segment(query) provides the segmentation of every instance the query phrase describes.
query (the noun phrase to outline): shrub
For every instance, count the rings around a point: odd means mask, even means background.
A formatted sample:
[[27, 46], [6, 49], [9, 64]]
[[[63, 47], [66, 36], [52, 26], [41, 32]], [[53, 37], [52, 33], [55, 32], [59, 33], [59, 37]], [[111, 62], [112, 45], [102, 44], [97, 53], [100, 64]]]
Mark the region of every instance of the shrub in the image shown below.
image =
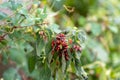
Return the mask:
[[72, 78], [70, 79], [76, 78], [85, 80], [87, 79], [87, 75], [84, 71], [81, 64], [80, 60], [82, 49], [82, 45], [85, 41], [86, 37], [84, 32], [76, 28], [74, 28], [63, 30], [59, 29], [58, 25], [54, 24], [51, 25], [46, 23], [46, 17], [50, 14], [47, 14], [47, 8], [38, 7], [39, 4], [33, 4], [29, 10], [25, 7], [28, 6], [25, 4], [13, 1], [8, 1], [10, 2], [3, 3], [1, 6], [2, 8], [10, 6], [9, 9], [14, 12], [13, 13], [12, 15], [8, 15], [2, 12], [0, 12], [0, 20], [4, 21], [4, 24], [0, 26], [0, 53], [2, 57], [2, 63], [7, 64], [5, 65], [10, 64], [10, 62], [14, 63], [16, 67], [9, 67], [3, 74], [3, 78], [6, 80], [13, 80], [15, 79], [20, 80], [23, 78], [20, 74], [19, 70], [23, 70], [23, 73], [25, 73], [25, 75], [30, 77], [36, 80], [53, 80], [51, 79], [58, 80], [62, 80]]

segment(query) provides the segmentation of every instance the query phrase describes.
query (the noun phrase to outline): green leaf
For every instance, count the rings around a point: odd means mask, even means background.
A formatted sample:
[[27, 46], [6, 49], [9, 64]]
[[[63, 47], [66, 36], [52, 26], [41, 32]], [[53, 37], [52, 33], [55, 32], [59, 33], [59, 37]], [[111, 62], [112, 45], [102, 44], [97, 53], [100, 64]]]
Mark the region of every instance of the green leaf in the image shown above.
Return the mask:
[[[46, 27], [46, 32], [48, 39], [49, 40], [51, 41], [53, 34], [54, 34], [51, 29], [47, 28]], [[48, 42], [49, 42], [50, 41], [48, 41]]]
[[4, 80], [22, 80], [16, 69], [12, 68], [10, 68], [4, 72], [3, 77]]
[[86, 39], [87, 39], [86, 34], [84, 31], [80, 30], [78, 30], [78, 35], [77, 36], [80, 42], [80, 44], [85, 43]]
[[8, 15], [2, 12], [0, 12], [0, 20], [2, 20], [8, 17]]
[[79, 59], [76, 58], [75, 61], [76, 73], [76, 75], [83, 79], [83, 80], [87, 80], [88, 79], [87, 74], [82, 67]]
[[35, 46], [29, 43], [25, 42], [22, 46], [22, 49], [26, 52], [24, 53], [28, 53], [28, 54], [32, 52], [34, 50], [33, 46]]
[[60, 30], [58, 25], [57, 24], [53, 24], [48, 27], [53, 31], [58, 34], [59, 33], [62, 31]]
[[10, 2], [11, 4], [11, 10], [16, 10], [21, 7], [22, 7], [21, 3], [18, 1], [11, 0]]
[[56, 61], [58, 60], [53, 59], [53, 61], [54, 62], [50, 63], [50, 67], [51, 73], [54, 77], [56, 74], [56, 70], [54, 69], [57, 69]]
[[[10, 36], [9, 37], [12, 39], [21, 39], [22, 35], [23, 36], [20, 30], [13, 30], [13, 33], [8, 35]], [[19, 35], [19, 36], [18, 37], [18, 35]]]
[[52, 51], [52, 45], [51, 47], [52, 43], [52, 39], [50, 40], [49, 41], [45, 46], [45, 53], [48, 54]]
[[25, 8], [21, 8], [19, 11], [20, 14], [27, 16], [28, 14], [28, 10]]
[[18, 1], [12, 0], [7, 1], [9, 2], [5, 2], [0, 5], [0, 8], [8, 8], [12, 10], [16, 10], [21, 7], [22, 7], [22, 4]]
[[51, 72], [46, 63], [45, 65], [42, 66], [44, 67], [40, 67], [40, 74], [39, 77], [40, 75], [40, 80], [50, 80], [51, 74]]
[[37, 56], [40, 56], [41, 54], [44, 50], [45, 46], [45, 42], [42, 37], [38, 34], [37, 35], [36, 48]]
[[43, 21], [47, 16], [46, 12], [46, 8], [43, 9], [39, 8], [37, 10], [37, 18], [40, 18], [39, 21], [42, 20]]
[[60, 70], [62, 69], [58, 69], [56, 73], [55, 79], [56, 78], [58, 80], [65, 80], [65, 74]]
[[81, 53], [80, 52], [76, 52], [75, 54], [77, 59], [80, 59], [81, 55]]
[[87, 74], [84, 70], [83, 67], [80, 67], [78, 71], [79, 71], [80, 75], [83, 80], [87, 80], [88, 78]]
[[29, 34], [24, 34], [23, 32], [24, 35], [23, 36], [24, 40], [30, 42], [34, 42], [35, 40], [36, 39], [32, 36], [30, 35], [32, 34], [27, 33]]
[[73, 61], [71, 61], [70, 66], [72, 72], [75, 73], [76, 71], [76, 69]]
[[12, 48], [8, 51], [10, 51], [10, 58], [18, 64], [21, 65], [25, 65], [26, 64], [26, 60], [24, 51], [20, 49], [14, 48]]
[[48, 55], [48, 62], [50, 63], [52, 59], [53, 56], [50, 52]]
[[27, 16], [25, 20], [19, 25], [24, 26], [30, 26], [35, 24], [35, 22], [34, 18], [30, 17]]
[[52, 59], [53, 55], [51, 54], [52, 50], [51, 43], [52, 43], [52, 39], [50, 40], [49, 41], [46, 45], [45, 48], [45, 52], [47, 56], [48, 62], [50, 63]]
[[19, 26], [19, 20], [20, 22], [21, 18], [24, 18], [19, 14], [17, 14], [13, 17], [11, 17], [11, 22], [12, 22], [14, 26]]
[[40, 80], [39, 75], [40, 73], [38, 69], [36, 69], [29, 75], [35, 80]]
[[36, 56], [32, 55], [29, 55], [28, 58], [28, 66], [29, 72], [32, 72], [35, 68], [36, 60]]

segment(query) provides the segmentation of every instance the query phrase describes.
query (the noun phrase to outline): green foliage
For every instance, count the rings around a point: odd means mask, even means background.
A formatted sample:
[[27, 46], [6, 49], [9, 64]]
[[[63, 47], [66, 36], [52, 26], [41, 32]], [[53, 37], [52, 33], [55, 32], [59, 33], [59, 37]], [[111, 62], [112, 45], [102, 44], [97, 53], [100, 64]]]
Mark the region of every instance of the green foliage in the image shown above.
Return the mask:
[[[0, 8], [4, 9], [6, 8], [11, 9], [12, 15], [7, 14], [4, 12], [0, 12], [0, 21], [4, 21], [3, 25], [0, 25], [0, 64], [1, 62], [6, 65], [11, 63], [9, 62], [11, 61], [15, 63], [16, 67], [9, 67], [3, 74], [3, 79], [6, 80], [15, 80], [13, 79], [21, 80], [22, 78], [18, 71], [22, 69], [25, 75], [33, 80], [88, 80], [86, 79], [93, 80], [120, 80], [120, 59], [119, 61], [120, 53], [120, 38], [119, 36], [120, 32], [119, 5], [120, 1], [118, 0], [60, 0], [35, 0], [32, 4], [26, 3], [22, 3], [22, 1], [8, 0], [10, 1], [0, 4]], [[65, 54], [60, 56], [60, 53]], [[2, 54], [2, 59], [1, 57]]]
[[[81, 44], [85, 44], [84, 43], [86, 39], [85, 37], [86, 35], [82, 31], [76, 28], [76, 29], [73, 28], [68, 30], [65, 34], [65, 30], [61, 30], [58, 24], [51, 24], [49, 25], [45, 23], [46, 19], [49, 14], [47, 14], [47, 9], [46, 7], [42, 8], [38, 7], [39, 5], [40, 4], [35, 4], [31, 5], [31, 9], [29, 11], [27, 8], [25, 3], [16, 2], [13, 0], [11, 0], [3, 4], [0, 7], [4, 8], [8, 7], [10, 9], [14, 12], [12, 16], [11, 15], [7, 15], [1, 12], [1, 20], [5, 21], [5, 24], [1, 25], [0, 28], [1, 33], [0, 34], [0, 42], [1, 52], [0, 52], [4, 58], [3, 63], [5, 59], [6, 62], [7, 60], [6, 64], [10, 64], [9, 61], [11, 61], [15, 64], [15, 68], [11, 68], [11, 67], [6, 71], [3, 74], [3, 79], [8, 80], [8, 79], [12, 80], [16, 79], [21, 80], [22, 76], [18, 74], [20, 69], [24, 70], [24, 73], [31, 78], [35, 79], [36, 80], [54, 80], [59, 79], [59, 80], [67, 78], [70, 79], [70, 77], [66, 77], [69, 75], [69, 72], [74, 72], [74, 73], [78, 78], [87, 79], [87, 74], [86, 76], [84, 70], [80, 71], [82, 66], [80, 62], [80, 59], [82, 48]], [[74, 65], [75, 71], [67, 71], [68, 67], [71, 66], [70, 62], [74, 62], [73, 67]], [[6, 76], [12, 73], [10, 76]]]
[[29, 55], [28, 58], [28, 68], [31, 73], [35, 68], [36, 60], [36, 56], [32, 55]]

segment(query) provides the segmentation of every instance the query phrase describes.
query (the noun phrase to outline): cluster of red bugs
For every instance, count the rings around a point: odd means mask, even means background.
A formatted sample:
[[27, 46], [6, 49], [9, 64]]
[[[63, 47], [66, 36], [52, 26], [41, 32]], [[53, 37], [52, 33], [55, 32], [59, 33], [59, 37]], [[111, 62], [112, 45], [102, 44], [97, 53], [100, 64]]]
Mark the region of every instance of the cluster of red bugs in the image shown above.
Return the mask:
[[68, 45], [66, 41], [66, 38], [64, 34], [61, 33], [57, 35], [55, 40], [52, 41], [52, 54], [54, 55], [55, 52], [58, 52], [60, 59], [62, 56], [63, 55], [64, 55], [66, 62], [69, 58], [68, 51], [67, 52], [68, 46]]
[[[56, 54], [55, 53], [56, 51], [61, 59], [62, 55], [64, 55], [66, 61], [70, 60], [69, 59], [68, 50], [67, 52], [68, 48], [68, 44], [72, 44], [72, 39], [68, 40], [68, 42], [67, 44], [66, 37], [63, 33], [59, 33], [61, 34], [58, 34], [54, 40], [52, 42], [52, 55]], [[79, 45], [73, 45], [71, 49], [70, 50], [71, 52], [75, 51], [80, 51], [81, 53], [82, 49]], [[71, 50], [72, 50], [73, 51], [71, 51]]]

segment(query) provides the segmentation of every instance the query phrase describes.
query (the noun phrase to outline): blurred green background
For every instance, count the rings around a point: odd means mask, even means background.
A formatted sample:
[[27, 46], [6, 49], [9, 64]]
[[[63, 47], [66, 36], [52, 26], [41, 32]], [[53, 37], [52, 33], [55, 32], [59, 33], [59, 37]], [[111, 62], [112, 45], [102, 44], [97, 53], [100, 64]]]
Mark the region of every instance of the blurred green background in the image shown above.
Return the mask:
[[60, 25], [62, 29], [66, 28], [67, 27], [77, 27], [85, 31], [86, 31], [87, 37], [85, 48], [82, 53], [81, 61], [84, 68], [88, 74], [89, 78], [89, 80], [120, 80], [120, 4], [120, 0], [48, 0], [47, 2], [44, 0], [43, 1], [43, 2], [45, 5], [49, 5], [50, 10], [53, 10], [51, 11], [58, 14], [54, 16], [54, 20], [56, 24]]

